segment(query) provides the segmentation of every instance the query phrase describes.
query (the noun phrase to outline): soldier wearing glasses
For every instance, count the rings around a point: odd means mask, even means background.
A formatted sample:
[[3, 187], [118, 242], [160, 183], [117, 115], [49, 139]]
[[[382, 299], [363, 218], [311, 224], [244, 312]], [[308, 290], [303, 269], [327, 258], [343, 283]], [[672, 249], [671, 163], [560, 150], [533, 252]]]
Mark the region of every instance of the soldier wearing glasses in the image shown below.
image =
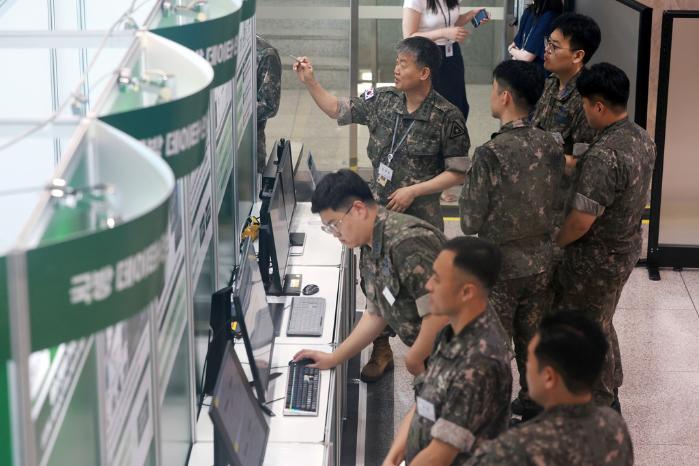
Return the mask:
[[447, 323], [447, 318], [430, 314], [429, 295], [425, 287], [430, 277], [433, 263], [446, 241], [440, 229], [418, 218], [388, 210], [376, 202], [368, 185], [360, 176], [349, 170], [342, 170], [325, 176], [317, 186], [312, 199], [312, 212], [320, 214], [324, 231], [333, 235], [348, 248], [360, 247], [362, 251], [360, 262], [360, 272], [366, 288], [367, 310], [346, 340], [332, 353], [302, 349], [293, 359], [311, 358], [316, 362], [311, 367], [326, 369], [340, 364], [356, 355], [382, 333], [386, 324], [390, 325], [405, 344], [411, 347], [406, 357], [406, 367], [414, 376], [424, 371], [424, 362], [429, 357], [436, 335]]
[[580, 156], [592, 141], [595, 133], [586, 120], [582, 105], [582, 99], [576, 88], [576, 81], [585, 64], [589, 62], [601, 42], [601, 32], [595, 21], [587, 16], [571, 13], [567, 13], [557, 18], [553, 23], [551, 36], [545, 38], [544, 68], [551, 73], [532, 116], [532, 125], [553, 134], [563, 147], [566, 160], [566, 175], [560, 184], [554, 207], [555, 225], [560, 226], [565, 214], [565, 204], [571, 188], [571, 175], [577, 162], [576, 157]]

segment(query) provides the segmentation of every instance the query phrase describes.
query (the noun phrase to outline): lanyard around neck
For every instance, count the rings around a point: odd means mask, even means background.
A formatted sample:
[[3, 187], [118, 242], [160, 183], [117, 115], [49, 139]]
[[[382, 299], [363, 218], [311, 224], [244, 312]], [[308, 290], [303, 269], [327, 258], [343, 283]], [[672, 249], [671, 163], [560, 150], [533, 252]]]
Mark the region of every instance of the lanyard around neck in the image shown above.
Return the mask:
[[401, 115], [397, 114], [392, 138], [392, 142], [390, 151], [388, 155], [388, 163], [390, 164], [394, 154], [400, 148], [407, 137], [413, 126], [415, 122], [414, 118], [408, 128], [399, 141], [397, 147], [395, 144], [398, 125]]
[[[440, 0], [436, 0], [437, 6], [438, 6], [443, 17], [445, 22], [445, 27], [450, 27], [451, 17], [451, 13], [447, 6], [447, 12], [445, 15], [444, 9], [441, 4]], [[446, 18], [448, 13], [448, 19]]]

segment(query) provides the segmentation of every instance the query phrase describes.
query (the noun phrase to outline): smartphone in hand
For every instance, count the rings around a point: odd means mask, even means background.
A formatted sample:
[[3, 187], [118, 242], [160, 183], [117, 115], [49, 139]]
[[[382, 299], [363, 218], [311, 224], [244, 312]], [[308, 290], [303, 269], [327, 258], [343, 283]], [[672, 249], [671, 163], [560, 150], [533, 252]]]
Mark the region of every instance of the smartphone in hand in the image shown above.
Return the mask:
[[472, 20], [472, 23], [475, 28], [479, 27], [485, 19], [489, 18], [489, 14], [488, 16], [487, 10], [483, 9], [476, 14]]

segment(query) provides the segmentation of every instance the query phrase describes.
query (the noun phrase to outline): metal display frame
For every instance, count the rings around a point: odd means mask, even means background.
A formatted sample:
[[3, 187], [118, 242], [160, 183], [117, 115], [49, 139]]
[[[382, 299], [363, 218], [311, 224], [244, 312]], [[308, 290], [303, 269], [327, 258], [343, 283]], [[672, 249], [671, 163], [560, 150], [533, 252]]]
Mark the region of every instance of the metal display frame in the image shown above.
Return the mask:
[[655, 135], [657, 153], [652, 181], [651, 194], [651, 209], [648, 244], [648, 255], [647, 266], [650, 280], [660, 280], [659, 267], [672, 267], [676, 269], [687, 267], [699, 267], [699, 244], [686, 246], [661, 244], [659, 240], [661, 221], [660, 217], [661, 209], [666, 132], [672, 49], [674, 19], [699, 19], [699, 10], [671, 10], [663, 12], [660, 57]]
[[647, 116], [650, 64], [652, 21], [653, 8], [645, 5], [635, 0], [615, 0], [618, 2], [633, 9], [639, 13], [639, 31], [638, 36], [639, 40], [637, 52], [636, 86], [635, 105], [635, 112], [634, 119], [635, 123], [644, 128], [647, 128]]

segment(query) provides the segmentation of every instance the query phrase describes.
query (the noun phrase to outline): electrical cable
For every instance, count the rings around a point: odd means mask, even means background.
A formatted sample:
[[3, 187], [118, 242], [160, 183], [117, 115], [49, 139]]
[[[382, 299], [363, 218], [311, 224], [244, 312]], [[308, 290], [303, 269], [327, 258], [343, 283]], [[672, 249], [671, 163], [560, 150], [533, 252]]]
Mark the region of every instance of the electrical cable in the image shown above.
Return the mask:
[[89, 73], [97, 61], [102, 51], [106, 48], [107, 42], [117, 27], [123, 22], [129, 20], [133, 21], [131, 14], [153, 0], [145, 0], [136, 6], [136, 0], [133, 0], [129, 8], [114, 22], [103, 36], [96, 51], [85, 72], [74, 89], [66, 99], [58, 106], [57, 110], [48, 117], [33, 127], [4, 143], [0, 145], [0, 151], [5, 150], [29, 136], [30, 136], [55, 121], [58, 117], [70, 104], [76, 100], [80, 101], [86, 98], [80, 91], [88, 79]]

